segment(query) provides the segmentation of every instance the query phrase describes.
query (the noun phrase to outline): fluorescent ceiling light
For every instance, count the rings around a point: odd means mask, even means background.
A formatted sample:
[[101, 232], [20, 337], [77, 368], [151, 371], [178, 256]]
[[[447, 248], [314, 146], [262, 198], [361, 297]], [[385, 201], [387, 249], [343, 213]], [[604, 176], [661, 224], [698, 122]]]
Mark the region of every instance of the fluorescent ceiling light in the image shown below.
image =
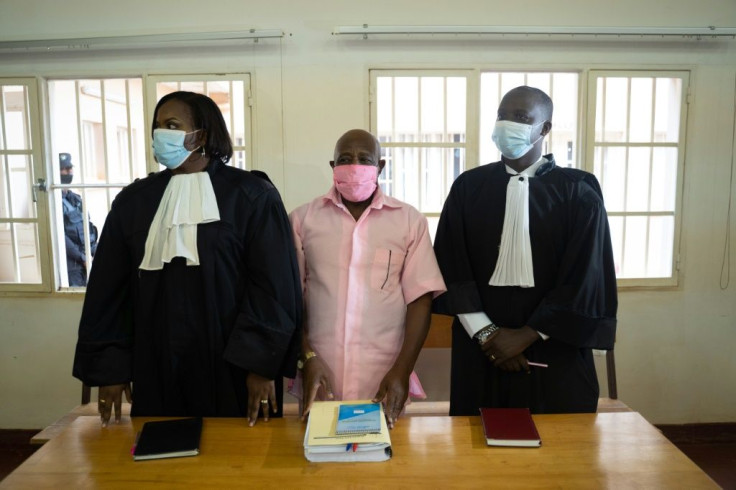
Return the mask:
[[695, 38], [710, 37], [736, 36], [736, 28], [710, 27], [699, 28], [693, 27], [606, 27], [598, 26], [594, 27], [568, 26], [479, 26], [467, 25], [383, 26], [375, 26], [364, 24], [359, 26], [337, 26], [333, 31], [333, 35], [361, 35], [365, 38], [369, 35], [435, 35], [439, 34], [452, 35], [466, 34], [475, 35], [579, 35], [602, 36], [628, 36], [691, 37]]
[[0, 41], [0, 51], [48, 51], [70, 49], [96, 49], [143, 48], [171, 46], [189, 46], [212, 42], [222, 44], [231, 44], [238, 41], [251, 40], [257, 41], [266, 38], [279, 38], [284, 37], [284, 32], [278, 29], [252, 29], [241, 31], [146, 35], [105, 37], [72, 38], [35, 40]]

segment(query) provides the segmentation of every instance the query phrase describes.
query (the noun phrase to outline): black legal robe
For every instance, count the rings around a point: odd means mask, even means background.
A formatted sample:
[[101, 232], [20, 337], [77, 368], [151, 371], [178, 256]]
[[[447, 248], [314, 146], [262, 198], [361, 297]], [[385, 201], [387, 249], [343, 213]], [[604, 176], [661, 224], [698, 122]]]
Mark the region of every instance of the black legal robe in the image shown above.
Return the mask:
[[277, 396], [281, 405], [281, 376], [294, 376], [300, 340], [302, 303], [298, 267], [288, 218], [277, 190], [268, 180], [213, 160], [207, 167], [219, 208], [220, 221], [198, 225], [197, 240], [200, 266], [186, 266], [186, 260], [178, 257], [158, 271], [139, 270], [149, 229], [172, 174], [168, 169], [134, 182], [119, 193], [106, 220], [92, 268], [80, 322], [73, 374], [89, 386], [98, 386], [133, 382], [132, 415], [156, 415], [245, 416], [247, 412], [246, 377], [249, 371], [277, 381]]
[[616, 324], [617, 297], [615, 273], [609, 228], [600, 187], [594, 176], [581, 170], [557, 167], [551, 154], [530, 181], [529, 217], [535, 288], [493, 287], [488, 284], [497, 263], [505, 213], [507, 185], [511, 176], [500, 161], [464, 172], [454, 183], [442, 211], [435, 240], [435, 253], [449, 291], [436, 299], [433, 306], [435, 312], [450, 315], [483, 311], [499, 327], [518, 328], [527, 325], [549, 336], [548, 341], [538, 340], [523, 353], [528, 360], [548, 364], [548, 368], [531, 367], [531, 374], [502, 372], [485, 357], [476, 341], [470, 338], [456, 317], [453, 327], [451, 390], [451, 415], [477, 415], [479, 407], [529, 407], [534, 413], [589, 412], [596, 410], [599, 391], [591, 349], [609, 349], [613, 347]]

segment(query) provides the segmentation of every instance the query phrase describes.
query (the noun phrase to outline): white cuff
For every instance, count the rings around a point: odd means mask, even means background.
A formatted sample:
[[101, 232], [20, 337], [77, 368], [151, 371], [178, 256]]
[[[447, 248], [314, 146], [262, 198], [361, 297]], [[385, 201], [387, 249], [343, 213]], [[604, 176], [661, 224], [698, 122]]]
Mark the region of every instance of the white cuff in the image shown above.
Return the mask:
[[478, 332], [492, 323], [488, 316], [483, 312], [473, 312], [475, 313], [457, 314], [458, 318], [466, 331], [471, 338]]

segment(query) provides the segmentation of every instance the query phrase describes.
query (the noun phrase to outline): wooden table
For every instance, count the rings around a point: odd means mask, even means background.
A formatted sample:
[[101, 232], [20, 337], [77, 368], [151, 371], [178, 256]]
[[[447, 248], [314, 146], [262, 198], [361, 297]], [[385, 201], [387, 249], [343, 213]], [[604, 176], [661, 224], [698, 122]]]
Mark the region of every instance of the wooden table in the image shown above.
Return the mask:
[[102, 429], [98, 417], [79, 417], [63, 432], [43, 446], [0, 484], [1, 488], [139, 488], [162, 484], [167, 487], [216, 488], [246, 488], [421, 487], [426, 489], [455, 487], [620, 488], [717, 488], [716, 484], [657, 430], [636, 412], [620, 413], [541, 415], [533, 416], [544, 445], [540, 448], [498, 448], [486, 446], [479, 417], [403, 417], [391, 433], [394, 452], [392, 461], [377, 463], [310, 463], [305, 460], [302, 447], [304, 427], [294, 416], [278, 419], [249, 428], [242, 419], [205, 419], [200, 455], [196, 457], [134, 462], [129, 452], [136, 433], [148, 418], [124, 418], [122, 424]]

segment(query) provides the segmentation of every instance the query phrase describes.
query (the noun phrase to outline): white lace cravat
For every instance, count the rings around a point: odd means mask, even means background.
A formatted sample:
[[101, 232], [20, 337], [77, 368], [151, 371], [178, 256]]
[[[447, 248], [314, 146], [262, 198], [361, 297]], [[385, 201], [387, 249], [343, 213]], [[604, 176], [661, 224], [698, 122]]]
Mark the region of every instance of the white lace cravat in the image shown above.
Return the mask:
[[208, 172], [197, 172], [197, 173], [173, 175], [167, 187], [151, 224], [145, 246], [145, 253], [139, 269], [148, 270], [161, 270], [164, 263], [168, 263], [175, 257], [186, 257], [188, 266], [199, 266], [199, 258], [197, 246], [197, 224], [219, 221], [220, 217], [216, 199]]
[[[529, 179], [535, 174], [537, 169], [547, 160], [543, 158], [519, 174], [514, 175], [510, 178], [507, 189], [505, 213], [499, 254], [495, 270], [489, 282], [493, 286], [518, 286], [528, 288], [534, 287], [534, 275], [529, 226]], [[507, 167], [507, 172], [512, 173], [514, 172]]]

